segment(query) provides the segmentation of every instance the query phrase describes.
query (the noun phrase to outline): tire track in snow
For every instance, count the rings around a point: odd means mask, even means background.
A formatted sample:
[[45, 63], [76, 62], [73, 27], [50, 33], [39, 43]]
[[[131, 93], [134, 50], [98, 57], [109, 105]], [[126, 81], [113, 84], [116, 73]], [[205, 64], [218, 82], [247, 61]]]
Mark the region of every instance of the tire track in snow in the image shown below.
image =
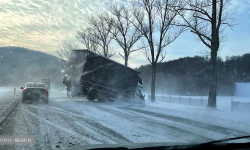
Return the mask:
[[[74, 115], [68, 115], [68, 111], [56, 111], [48, 109], [41, 107], [41, 108], [33, 105], [29, 105], [29, 109], [35, 109], [39, 110], [40, 113], [38, 117], [43, 120], [45, 128], [50, 129], [49, 133], [52, 138], [53, 139], [57, 139], [51, 142], [54, 144], [54, 149], [56, 144], [61, 146], [59, 147], [70, 147], [79, 145], [100, 144], [114, 144], [122, 142], [116, 140], [112, 139], [108, 137], [104, 134], [99, 133], [101, 132], [96, 132], [96, 129], [92, 130], [93, 126], [92, 128], [89, 127], [87, 123], [80, 123], [81, 121], [74, 116], [81, 116], [76, 114]], [[51, 115], [51, 112], [53, 112], [53, 115]], [[42, 105], [45, 106], [50, 106], [48, 105]], [[53, 107], [48, 107], [51, 108], [55, 108]]]
[[236, 137], [239, 136], [245, 136], [250, 134], [243, 132], [228, 128], [210, 124], [197, 121], [185, 118], [174, 116], [163, 114], [158, 113], [150, 111], [143, 110], [129, 107], [123, 107], [124, 110], [127, 110], [138, 113], [145, 115], [145, 114], [147, 115], [156, 117], [169, 120], [176, 122], [187, 124], [193, 126], [204, 129], [207, 129], [215, 132], [220, 133], [227, 135], [232, 135]]
[[[20, 105], [23, 116], [23, 122], [25, 122], [27, 126], [28, 134], [36, 136], [35, 137], [35, 143], [34, 147], [37, 149], [51, 149], [48, 137], [40, 134], [41, 132], [41, 124], [39, 119], [30, 116], [25, 105], [22, 104]], [[34, 113], [36, 115], [38, 115], [38, 113], [36, 110], [31, 113]]]
[[[98, 120], [100, 119], [101, 122], [104, 121], [103, 123], [107, 126], [115, 131], [120, 132], [118, 133], [127, 137], [125, 138], [132, 140], [132, 141], [141, 143], [142, 142], [153, 142], [151, 141], [160, 142], [167, 142], [175, 140], [174, 141], [174, 142], [178, 141], [179, 142], [180, 140], [179, 140], [181, 136], [176, 135], [176, 131], [177, 130], [171, 130], [169, 129], [165, 130], [166, 126], [162, 127], [164, 126], [157, 124], [153, 128], [144, 122], [142, 120], [141, 122], [135, 121], [135, 116], [131, 117], [131, 119], [126, 119], [128, 118], [118, 116], [118, 119], [117, 117], [113, 112], [112, 115], [107, 118], [105, 116], [106, 113], [110, 114], [110, 112], [109, 111], [101, 110], [96, 106], [101, 103], [95, 103], [89, 102], [79, 108], [84, 110], [87, 111], [82, 113], [87, 113], [91, 114], [92, 112], [90, 111], [98, 112], [97, 115], [101, 113], [100, 118], [95, 118], [96, 114], [93, 117]], [[195, 141], [189, 138], [185, 138], [185, 140], [182, 140], [184, 142], [188, 141], [193, 142]], [[171, 132], [171, 136], [167, 136], [165, 135], [169, 135], [170, 131]], [[88, 116], [88, 118], [93, 116], [90, 115], [86, 115]], [[114, 121], [117, 123], [112, 124], [112, 121]], [[105, 119], [102, 119], [102, 117], [105, 117]], [[160, 129], [160, 131], [158, 130], [156, 129]], [[161, 134], [157, 134], [157, 133], [157, 132]], [[181, 132], [177, 133], [177, 134], [181, 134], [179, 133]], [[118, 122], [115, 121], [117, 120]], [[131, 126], [130, 124], [131, 121]], [[176, 138], [171, 138], [174, 137]]]
[[49, 111], [55, 113], [60, 113], [62, 115], [66, 115], [74, 117], [76, 116], [83, 117], [83, 116], [76, 113], [73, 113], [69, 111], [64, 110], [60, 108], [52, 106], [50, 108], [50, 105], [46, 105], [46, 107], [37, 106], [33, 105], [28, 106], [30, 107], [44, 111]]
[[[93, 128], [91, 129], [95, 130], [101, 134], [108, 137], [113, 140], [118, 142], [119, 143], [134, 143], [122, 135], [111, 129], [105, 126], [100, 123], [99, 123], [94, 120], [88, 119], [84, 117], [78, 115], [82, 115], [80, 114], [82, 113], [75, 111], [65, 108], [63, 108], [63, 109], [54, 104], [54, 105], [53, 106], [58, 108], [56, 109], [60, 109], [65, 110], [69, 112], [77, 114], [75, 117], [82, 120], [83, 122], [84, 120], [85, 125], [89, 125], [89, 128]], [[98, 130], [99, 129], [101, 130]]]
[[[18, 104], [15, 111], [14, 112], [10, 117], [11, 117], [6, 123], [5, 127], [3, 131], [3, 135], [23, 135], [21, 136], [29, 135], [33, 135], [35, 138], [35, 144], [33, 145], [6, 145], [2, 147], [0, 145], [0, 149], [3, 148], [4, 150], [7, 149], [18, 149], [16, 150], [23, 149], [31, 150], [36, 149], [42, 149], [47, 150], [51, 149], [50, 144], [49, 146], [48, 138], [45, 136], [40, 134], [41, 128], [39, 120], [38, 120], [35, 118], [28, 115], [25, 109], [25, 106], [21, 105], [23, 104]], [[36, 113], [38, 112], [33, 112]]]
[[[138, 133], [136, 129], [133, 129], [136, 131], [132, 131], [132, 132], [129, 137], [127, 133], [131, 131], [128, 130], [124, 132], [124, 129], [126, 129], [126, 125], [122, 130], [117, 129], [124, 124], [121, 123], [121, 125], [117, 124], [117, 126], [110, 125], [109, 123], [111, 123], [109, 119], [109, 118], [104, 119], [104, 120], [100, 118], [102, 120], [96, 119], [94, 116], [97, 116], [95, 115], [94, 115], [92, 119], [92, 111], [97, 112], [99, 111], [99, 113], [104, 114], [106, 113], [101, 113], [103, 112], [102, 111], [95, 107], [96, 103], [89, 102], [81, 107], [80, 106], [80, 111], [76, 112], [75, 110], [70, 110], [72, 109], [67, 108], [68, 111], [74, 112], [78, 114], [80, 113], [81, 114], [88, 116], [89, 119], [87, 120], [93, 121], [94, 120], [94, 122], [98, 122], [105, 126], [105, 127], [109, 127], [103, 130], [112, 130], [116, 132], [114, 133], [121, 135], [125, 138], [126, 138], [127, 142], [124, 142], [126, 143], [132, 143], [132, 141], [137, 142], [143, 142], [143, 140], [138, 140], [140, 136], [140, 135], [145, 133], [144, 132], [140, 134], [136, 134]], [[118, 137], [115, 135], [111, 137], [113, 138]], [[83, 113], [81, 110], [81, 109], [85, 110]], [[120, 141], [117, 143], [124, 143]], [[155, 133], [151, 135], [156, 135]], [[63, 110], [64, 111], [65, 111], [64, 107]], [[77, 115], [75, 116], [79, 116], [81, 115]], [[86, 117], [82, 117], [82, 118], [86, 118]], [[114, 118], [113, 121], [115, 121]], [[121, 121], [120, 118], [119, 121]], [[147, 128], [144, 129], [147, 130]], [[142, 129], [139, 130], [142, 131]], [[60, 109], [62, 108], [57, 108]], [[119, 126], [118, 128], [116, 127]], [[133, 136], [132, 138], [130, 137]], [[60, 107], [62, 107], [61, 105]], [[106, 120], [107, 119], [109, 120]], [[107, 121], [104, 121], [105, 120]], [[103, 121], [105, 122], [102, 122]], [[119, 137], [118, 138], [119, 140]], [[87, 114], [88, 113], [88, 115]]]
[[[64, 127], [52, 122], [53, 121], [48, 120], [48, 118], [44, 118], [37, 115], [31, 111], [30, 110], [26, 110], [29, 115], [35, 118], [36, 118], [46, 124], [50, 126], [54, 127], [55, 131], [58, 130], [66, 133], [70, 135], [74, 135], [76, 137], [80, 139], [83, 139], [84, 142], [88, 143], [88, 139], [86, 139], [86, 136], [79, 134], [71, 129], [67, 128]], [[59, 121], [58, 119], [57, 121]]]
[[[173, 136], [176, 138], [180, 139], [180, 138], [186, 141], [192, 142], [196, 141], [195, 142], [199, 141], [204, 142], [212, 141], [213, 139], [197, 134], [194, 133], [189, 131], [190, 130], [184, 130], [180, 128], [161, 122], [144, 117], [143, 116], [133, 115], [126, 113], [126, 114], [120, 111], [115, 110], [108, 108], [104, 108], [103, 106], [97, 105], [96, 106], [97, 108], [103, 111], [106, 111], [123, 118], [130, 120], [134, 122], [143, 123], [149, 124], [155, 126], [161, 126], [161, 127], [166, 129], [166, 127], [170, 129], [172, 131], [170, 132], [171, 134], [174, 130], [175, 132], [176, 133], [170, 135]], [[153, 130], [151, 130], [151, 132], [156, 132]]]
[[[45, 108], [41, 108], [34, 106], [29, 106], [31, 107], [45, 111], [50, 111], [56, 113], [61, 113], [59, 114], [64, 116], [62, 117], [69, 117], [68, 115], [70, 114], [70, 117], [78, 118], [77, 119], [82, 122], [77, 122], [79, 123], [83, 126], [85, 126], [90, 129], [91, 129], [99, 134], [100, 134], [117, 143], [134, 143], [120, 134], [109, 128], [93, 120], [89, 119], [83, 117], [81, 113], [68, 109], [59, 107], [55, 104], [53, 104], [51, 105], [57, 109], [58, 110], [52, 110]], [[69, 121], [67, 122], [73, 126], [71, 127], [73, 127], [79, 131], [80, 130], [79, 126], [79, 124], [77, 128], [76, 124], [72, 123]], [[107, 143], [107, 141], [99, 141], [102, 143]], [[97, 139], [92, 139], [95, 140], [99, 140]]]

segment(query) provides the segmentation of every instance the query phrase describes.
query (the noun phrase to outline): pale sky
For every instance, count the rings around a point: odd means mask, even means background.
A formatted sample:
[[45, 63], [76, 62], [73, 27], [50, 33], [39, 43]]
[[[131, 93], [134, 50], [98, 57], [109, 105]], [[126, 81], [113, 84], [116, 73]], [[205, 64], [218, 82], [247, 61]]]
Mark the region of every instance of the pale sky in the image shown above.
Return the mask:
[[[72, 42], [78, 41], [75, 39], [76, 31], [80, 26], [84, 26], [85, 22], [82, 16], [88, 13], [96, 13], [100, 12], [103, 5], [108, 2], [118, 3], [119, 0], [113, 1], [115, 0], [0, 0], [0, 47], [7, 46], [19, 46], [44, 52], [55, 55], [60, 43], [64, 40]], [[224, 58], [225, 56], [240, 55], [250, 52], [250, 0], [231, 0], [230, 5], [237, 21], [238, 25], [233, 28], [233, 30], [229, 29], [227, 31], [227, 42], [223, 43], [219, 55]], [[176, 41], [166, 48], [167, 55], [165, 61], [176, 59], [181, 57], [199, 55], [202, 51], [206, 50], [206, 47], [196, 39], [198, 38], [189, 32], [186, 32], [179, 37]], [[129, 67], [136, 67], [149, 63], [142, 53], [137, 52], [131, 54], [129, 61]], [[120, 56], [116, 56], [115, 59], [120, 62], [123, 62]]]

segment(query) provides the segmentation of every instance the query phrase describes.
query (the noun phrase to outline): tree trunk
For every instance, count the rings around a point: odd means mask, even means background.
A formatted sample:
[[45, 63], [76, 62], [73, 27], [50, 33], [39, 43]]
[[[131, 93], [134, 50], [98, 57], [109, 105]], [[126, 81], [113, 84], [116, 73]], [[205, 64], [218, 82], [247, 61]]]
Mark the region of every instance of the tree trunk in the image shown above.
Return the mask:
[[152, 74], [151, 89], [151, 101], [154, 102], [155, 102], [155, 83], [156, 79], [155, 81], [156, 77], [156, 64], [152, 64]]
[[125, 66], [128, 66], [128, 56], [125, 55]]
[[216, 107], [216, 103], [217, 87], [217, 54], [219, 47], [219, 34], [216, 27], [217, 23], [216, 16], [217, 12], [216, 3], [217, 5], [216, 0], [213, 0], [212, 7], [212, 19], [211, 23], [212, 25], [211, 42], [211, 48], [210, 46], [211, 52], [210, 68], [209, 83], [209, 90], [208, 107]]
[[210, 68], [209, 85], [209, 92], [208, 105], [206, 106], [210, 107], [214, 107], [214, 108], [216, 107], [216, 103], [217, 87], [217, 53], [216, 46], [214, 49], [212, 46], [211, 53]]

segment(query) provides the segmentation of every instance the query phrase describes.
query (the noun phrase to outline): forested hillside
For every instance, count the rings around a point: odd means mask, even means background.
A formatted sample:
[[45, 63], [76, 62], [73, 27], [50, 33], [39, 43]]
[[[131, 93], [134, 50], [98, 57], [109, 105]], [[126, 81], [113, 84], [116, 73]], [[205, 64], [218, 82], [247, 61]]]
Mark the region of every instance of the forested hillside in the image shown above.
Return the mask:
[[[18, 47], [0, 47], [0, 86], [18, 86], [23, 84], [28, 81], [39, 81], [43, 78], [48, 78], [52, 80], [53, 85], [62, 87], [62, 81], [63, 75], [60, 68], [58, 68], [56, 61], [57, 57], [41, 52]], [[163, 92], [167, 94], [194, 95], [208, 95], [209, 65], [209, 59], [198, 56], [193, 57], [187, 57], [162, 63], [157, 66], [156, 91], [161, 93]], [[250, 82], [250, 54], [244, 54], [246, 55], [228, 57], [224, 60], [220, 59], [218, 61], [218, 73], [217, 77], [218, 81], [218, 95], [233, 95], [235, 91], [235, 82]], [[151, 74], [151, 68], [149, 64], [138, 68], [137, 70], [141, 72], [141, 76], [144, 82], [144, 91], [150, 92]]]
[[63, 74], [61, 73], [61, 69], [57, 67], [56, 61], [57, 57], [41, 52], [27, 49], [18, 47], [1, 47], [0, 50], [0, 86], [18, 86], [23, 85], [28, 81], [34, 81], [38, 82], [39, 80], [43, 78], [47, 78], [51, 79], [53, 86], [62, 85], [61, 82], [62, 83]]
[[[208, 95], [209, 67], [209, 60], [202, 57], [196, 56], [194, 57], [189, 57], [181, 58], [176, 60], [160, 63], [157, 67], [156, 90], [157, 92], [170, 94], [191, 95]], [[246, 55], [227, 57], [224, 61], [219, 58], [218, 63], [218, 73], [217, 77], [218, 85], [218, 95], [233, 95], [235, 91], [235, 82], [250, 82], [250, 54], [244, 54]], [[146, 65], [138, 68], [141, 73], [141, 76], [144, 81], [144, 91], [150, 92], [151, 74], [151, 69], [150, 65]]]

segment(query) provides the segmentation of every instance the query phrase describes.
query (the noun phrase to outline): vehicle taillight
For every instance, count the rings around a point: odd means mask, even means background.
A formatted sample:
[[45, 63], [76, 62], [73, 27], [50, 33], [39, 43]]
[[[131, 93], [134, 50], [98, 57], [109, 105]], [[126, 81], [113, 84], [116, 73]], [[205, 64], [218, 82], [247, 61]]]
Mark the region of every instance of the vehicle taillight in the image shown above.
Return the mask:
[[48, 92], [47, 88], [45, 91], [46, 92]]
[[24, 89], [23, 88], [23, 92], [26, 92], [28, 90]]

